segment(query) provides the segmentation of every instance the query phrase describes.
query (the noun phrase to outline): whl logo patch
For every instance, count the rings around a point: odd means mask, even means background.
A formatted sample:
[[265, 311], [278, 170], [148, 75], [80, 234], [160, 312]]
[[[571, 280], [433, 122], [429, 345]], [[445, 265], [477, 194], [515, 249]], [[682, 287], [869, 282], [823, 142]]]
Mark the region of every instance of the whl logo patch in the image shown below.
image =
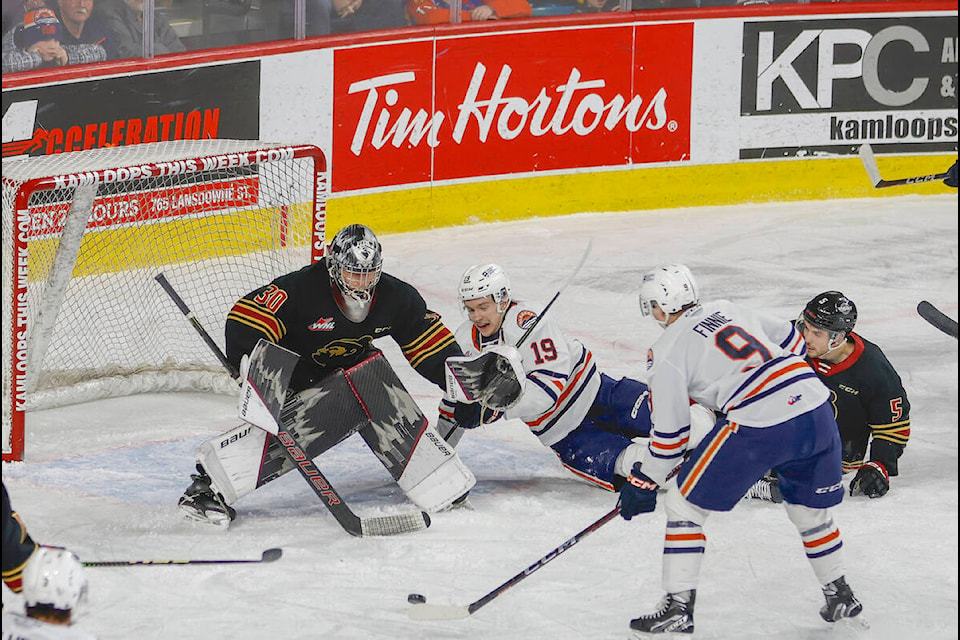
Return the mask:
[[311, 331], [332, 331], [335, 327], [335, 323], [333, 318], [321, 318], [307, 327]]

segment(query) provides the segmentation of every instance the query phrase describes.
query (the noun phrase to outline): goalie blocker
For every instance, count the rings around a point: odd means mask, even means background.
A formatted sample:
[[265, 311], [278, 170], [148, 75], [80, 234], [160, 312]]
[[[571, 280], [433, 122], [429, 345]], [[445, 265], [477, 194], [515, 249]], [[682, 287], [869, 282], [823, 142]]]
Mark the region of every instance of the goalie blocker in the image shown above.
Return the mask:
[[[411, 501], [426, 512], [442, 511], [468, 492], [475, 483], [475, 477], [426, 419], [382, 354], [378, 350], [352, 368], [337, 370], [318, 384], [286, 398], [280, 411], [280, 421], [284, 429], [294, 436], [309, 458], [314, 459], [357, 431]], [[212, 489], [221, 494], [227, 505], [295, 468], [276, 438], [267, 439], [267, 431], [276, 432], [270, 413], [249, 400], [254, 396], [246, 385], [241, 396], [240, 415], [250, 422], [203, 443], [198, 449], [197, 460], [211, 479]], [[278, 401], [277, 390], [261, 396], [266, 403]], [[268, 347], [280, 348], [263, 340]], [[269, 379], [270, 372], [261, 377]]]

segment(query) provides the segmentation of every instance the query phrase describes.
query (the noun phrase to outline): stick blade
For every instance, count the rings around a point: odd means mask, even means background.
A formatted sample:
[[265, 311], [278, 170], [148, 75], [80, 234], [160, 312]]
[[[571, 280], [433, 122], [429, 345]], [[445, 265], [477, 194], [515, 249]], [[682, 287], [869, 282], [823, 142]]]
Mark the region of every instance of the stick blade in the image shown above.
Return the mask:
[[467, 606], [444, 605], [438, 605], [427, 603], [419, 603], [411, 605], [408, 611], [408, 617], [414, 620], [434, 621], [445, 620], [453, 620], [466, 618], [471, 614]]
[[862, 144], [859, 149], [859, 156], [871, 182], [874, 187], [878, 187], [882, 181], [872, 148], [869, 144]]
[[958, 339], [958, 323], [944, 314], [932, 304], [927, 301], [922, 301], [917, 305], [917, 310], [920, 316], [929, 323], [944, 333]]
[[281, 558], [282, 554], [282, 548], [273, 548], [265, 550], [262, 554], [261, 562], [272, 562], [277, 560]]
[[420, 511], [411, 513], [365, 518], [361, 519], [359, 537], [391, 536], [428, 529], [432, 521], [426, 512]]

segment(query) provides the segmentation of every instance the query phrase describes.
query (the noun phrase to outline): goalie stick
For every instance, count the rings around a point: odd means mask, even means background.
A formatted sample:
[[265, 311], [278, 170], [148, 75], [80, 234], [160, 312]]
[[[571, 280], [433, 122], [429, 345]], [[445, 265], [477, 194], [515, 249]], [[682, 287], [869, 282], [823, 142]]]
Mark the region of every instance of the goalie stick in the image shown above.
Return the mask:
[[862, 144], [859, 150], [859, 156], [872, 184], [876, 188], [880, 188], [913, 184], [942, 180], [948, 177], [949, 172], [890, 180], [885, 180], [881, 178], [872, 148], [869, 144]]
[[91, 561], [82, 563], [84, 567], [113, 567], [128, 566], [151, 565], [155, 566], [170, 565], [205, 564], [242, 564], [265, 563], [274, 562], [282, 557], [282, 548], [272, 548], [263, 551], [260, 559], [232, 559], [210, 560], [131, 560], [109, 561]]
[[470, 604], [465, 606], [443, 605], [428, 604], [423, 597], [418, 594], [410, 594], [407, 602], [415, 602], [408, 610], [408, 616], [415, 620], [452, 620], [466, 618], [514, 586], [576, 544], [585, 537], [616, 517], [620, 512], [619, 501], [615, 508], [542, 557], [534, 563], [493, 590]]
[[[274, 434], [280, 442], [283, 450], [300, 474], [346, 532], [356, 537], [371, 536], [385, 536], [421, 530], [431, 526], [429, 517], [425, 512], [364, 518], [357, 516], [328, 481], [313, 461], [306, 456], [305, 451], [290, 432], [284, 429], [278, 415], [272, 415], [278, 430]], [[155, 278], [167, 294], [171, 298], [221, 363], [238, 384], [243, 384], [240, 375], [164, 275], [160, 273]], [[279, 411], [279, 407], [273, 407], [273, 411]]]
[[927, 301], [921, 301], [917, 307], [917, 311], [921, 317], [940, 331], [957, 339], [958, 337], [958, 322], [948, 317], [933, 305]]

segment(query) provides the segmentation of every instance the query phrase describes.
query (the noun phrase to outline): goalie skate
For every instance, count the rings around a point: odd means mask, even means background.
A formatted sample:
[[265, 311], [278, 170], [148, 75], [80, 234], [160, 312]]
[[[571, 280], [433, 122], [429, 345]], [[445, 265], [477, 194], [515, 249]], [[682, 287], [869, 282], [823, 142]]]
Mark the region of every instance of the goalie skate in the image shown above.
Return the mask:
[[198, 473], [190, 475], [193, 481], [178, 502], [179, 509], [187, 519], [200, 522], [208, 523], [221, 528], [228, 528], [231, 522], [236, 516], [236, 511], [225, 503], [222, 496], [212, 490], [210, 477], [206, 475], [201, 465], [197, 465]]

